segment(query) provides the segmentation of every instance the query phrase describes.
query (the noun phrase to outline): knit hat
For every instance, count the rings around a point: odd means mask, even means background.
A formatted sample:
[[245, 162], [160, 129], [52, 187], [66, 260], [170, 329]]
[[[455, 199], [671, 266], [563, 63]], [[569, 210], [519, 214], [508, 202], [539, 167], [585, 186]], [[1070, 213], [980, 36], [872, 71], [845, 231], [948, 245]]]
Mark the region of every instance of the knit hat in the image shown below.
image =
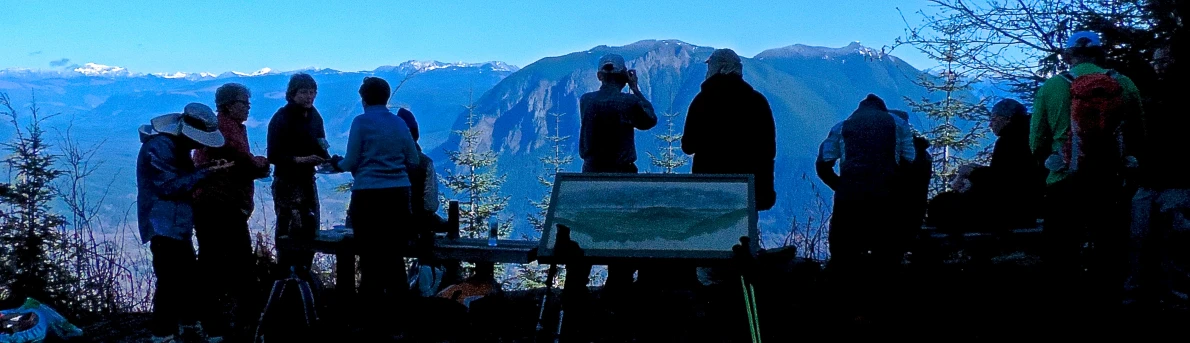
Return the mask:
[[296, 92], [303, 89], [308, 89], [317, 90], [317, 85], [314, 79], [309, 74], [303, 73], [298, 73], [291, 76], [286, 94], [286, 100], [292, 99]]

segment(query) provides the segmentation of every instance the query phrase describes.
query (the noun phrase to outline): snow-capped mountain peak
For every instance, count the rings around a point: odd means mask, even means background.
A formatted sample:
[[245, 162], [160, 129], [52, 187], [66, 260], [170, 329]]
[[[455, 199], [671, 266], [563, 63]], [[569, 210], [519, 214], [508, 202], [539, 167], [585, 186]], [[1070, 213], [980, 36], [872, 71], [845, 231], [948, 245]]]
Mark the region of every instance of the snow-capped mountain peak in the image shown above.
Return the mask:
[[74, 69], [74, 71], [88, 76], [129, 76], [133, 74], [123, 67], [111, 66], [94, 63], [87, 63], [82, 66]]
[[181, 79], [194, 80], [211, 79], [217, 77], [217, 75], [212, 73], [206, 72], [195, 73], [177, 72], [172, 73], [151, 73], [150, 75], [168, 79]]
[[[288, 71], [280, 71], [267, 67], [251, 72], [229, 71], [220, 73], [175, 71], [169, 72], [134, 73], [123, 67], [106, 65], [92, 62], [79, 66], [74, 66], [61, 69], [45, 69], [7, 68], [0, 70], [0, 75], [11, 77], [102, 77], [108, 78], [117, 77], [155, 77], [165, 79], [181, 79], [195, 81], [201, 80], [246, 77], [253, 77], [275, 75], [286, 75], [302, 72], [315, 74], [338, 73], [343, 73], [333, 69], [312, 67]], [[474, 68], [497, 72], [516, 72], [520, 68], [503, 62], [495, 61], [478, 63], [458, 62], [448, 63], [437, 61], [421, 61], [411, 60], [396, 66], [382, 66], [372, 72], [390, 72], [407, 73], [416, 71], [423, 72], [439, 69], [462, 68]]]
[[514, 72], [520, 69], [513, 65], [498, 61], [493, 61], [477, 63], [461, 62], [447, 62], [424, 60], [411, 60], [402, 63], [396, 66], [383, 66], [374, 70], [374, 72], [396, 72], [400, 73], [425, 72], [438, 69], [459, 68], [483, 68], [493, 71]]
[[232, 71], [233, 74], [240, 76], [257, 76], [266, 75], [274, 72], [273, 71], [272, 69], [267, 67], [263, 68], [251, 73], [245, 73], [236, 71]]
[[184, 78], [190, 75], [189, 74], [181, 72], [177, 72], [173, 73], [152, 73], [151, 75], [157, 76], [169, 79]]

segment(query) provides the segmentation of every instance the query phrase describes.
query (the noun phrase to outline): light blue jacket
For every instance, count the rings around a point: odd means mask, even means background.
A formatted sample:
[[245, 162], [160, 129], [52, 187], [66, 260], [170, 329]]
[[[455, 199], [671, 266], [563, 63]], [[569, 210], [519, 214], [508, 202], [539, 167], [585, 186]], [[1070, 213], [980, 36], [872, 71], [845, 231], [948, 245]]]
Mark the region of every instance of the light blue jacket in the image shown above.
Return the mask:
[[364, 107], [364, 113], [356, 117], [352, 122], [345, 156], [337, 165], [340, 170], [353, 173], [353, 190], [407, 187], [411, 186], [407, 170], [419, 162], [419, 153], [406, 122], [394, 114], [385, 105], [373, 105]]

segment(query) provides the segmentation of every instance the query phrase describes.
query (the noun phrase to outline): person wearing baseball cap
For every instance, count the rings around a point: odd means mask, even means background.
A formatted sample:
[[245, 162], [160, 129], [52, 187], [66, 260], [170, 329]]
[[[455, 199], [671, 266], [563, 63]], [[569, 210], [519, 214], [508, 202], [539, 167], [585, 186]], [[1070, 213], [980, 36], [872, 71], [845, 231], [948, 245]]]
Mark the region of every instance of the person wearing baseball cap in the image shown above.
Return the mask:
[[[626, 69], [624, 58], [617, 54], [608, 54], [599, 58], [597, 76], [602, 84], [599, 90], [584, 94], [580, 99], [581, 124], [580, 131], [580, 156], [583, 160], [583, 172], [637, 173], [638, 169], [635, 163], [637, 156], [634, 139], [636, 130], [648, 130], [656, 125], [657, 119], [650, 101], [644, 97], [638, 85], [635, 70]], [[627, 94], [620, 92], [626, 84], [633, 94]]]
[[[1088, 302], [1070, 297], [1068, 290], [1075, 287], [1074, 281], [1082, 271], [1080, 255], [1088, 234], [1097, 237], [1110, 236], [1094, 240], [1097, 259], [1107, 263], [1096, 265], [1095, 272], [1111, 273], [1122, 272], [1124, 257], [1122, 251], [1123, 237], [1114, 238], [1109, 235], [1126, 232], [1130, 218], [1124, 197], [1132, 198], [1130, 192], [1125, 186], [1125, 168], [1136, 163], [1121, 162], [1118, 170], [1089, 170], [1074, 177], [1063, 161], [1062, 154], [1072, 137], [1071, 107], [1073, 82], [1086, 75], [1101, 74], [1111, 75], [1121, 89], [1122, 138], [1124, 142], [1123, 156], [1131, 157], [1138, 148], [1139, 129], [1144, 117], [1140, 94], [1134, 82], [1129, 77], [1105, 68], [1106, 48], [1099, 34], [1091, 31], [1077, 31], [1066, 40], [1062, 54], [1063, 60], [1070, 66], [1069, 70], [1047, 79], [1036, 92], [1030, 121], [1029, 144], [1034, 160], [1050, 169], [1046, 178], [1043, 210], [1043, 240], [1045, 244], [1041, 256], [1051, 281], [1050, 286], [1059, 307], [1071, 307]], [[1121, 283], [1103, 274], [1094, 285], [1099, 296], [1091, 302], [1095, 307], [1119, 305], [1120, 298], [1110, 295], [1119, 293]]]
[[[142, 243], [150, 243], [154, 273], [157, 279], [154, 297], [152, 332], [154, 341], [169, 341], [181, 331], [199, 331], [198, 318], [209, 303], [194, 294], [206, 294], [198, 289], [201, 282], [196, 272], [197, 262], [192, 240], [194, 223], [192, 204], [193, 194], [198, 184], [214, 174], [232, 167], [235, 163], [218, 161], [198, 166], [191, 160], [191, 150], [202, 147], [221, 147], [226, 142], [218, 127], [218, 122], [210, 107], [196, 102], [185, 106], [183, 112], [158, 116], [139, 129], [141, 143], [136, 166], [138, 196], [137, 201], [139, 233]], [[221, 337], [210, 337], [211, 342], [221, 341]]]
[[[651, 103], [640, 90], [635, 70], [627, 69], [624, 58], [617, 54], [607, 54], [598, 59], [596, 76], [602, 82], [599, 89], [582, 95], [580, 99], [580, 117], [579, 154], [583, 162], [582, 173], [625, 173], [634, 174], [638, 172], [635, 139], [636, 130], [648, 130], [654, 127], [658, 120]], [[568, 264], [568, 281], [563, 291], [567, 299], [585, 299], [591, 264]], [[608, 275], [603, 294], [614, 293], [624, 290], [632, 284], [635, 266], [613, 265], [608, 267]], [[629, 86], [631, 94], [621, 92], [625, 85]], [[568, 301], [569, 304], [580, 306], [582, 301]], [[568, 315], [581, 315], [581, 312], [568, 311]], [[569, 326], [566, 331], [575, 330], [575, 326]], [[642, 278], [648, 278], [647, 273], [641, 272]]]

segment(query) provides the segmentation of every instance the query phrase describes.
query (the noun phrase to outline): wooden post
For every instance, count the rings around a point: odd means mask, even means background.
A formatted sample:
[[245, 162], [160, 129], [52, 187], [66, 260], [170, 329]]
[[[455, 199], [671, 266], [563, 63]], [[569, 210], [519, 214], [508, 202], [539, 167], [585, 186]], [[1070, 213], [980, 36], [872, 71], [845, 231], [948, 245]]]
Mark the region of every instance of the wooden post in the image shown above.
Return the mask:
[[452, 239], [456, 239], [460, 237], [459, 229], [460, 215], [459, 202], [456, 200], [451, 200], [448, 205], [447, 234], [448, 238]]
[[[448, 202], [447, 233], [447, 238], [452, 240], [460, 238], [459, 226], [460, 224], [460, 212], [459, 203], [456, 199]], [[443, 286], [451, 285], [460, 281], [461, 277], [461, 263], [456, 260], [448, 260], [443, 261], [444, 273], [442, 281]]]

